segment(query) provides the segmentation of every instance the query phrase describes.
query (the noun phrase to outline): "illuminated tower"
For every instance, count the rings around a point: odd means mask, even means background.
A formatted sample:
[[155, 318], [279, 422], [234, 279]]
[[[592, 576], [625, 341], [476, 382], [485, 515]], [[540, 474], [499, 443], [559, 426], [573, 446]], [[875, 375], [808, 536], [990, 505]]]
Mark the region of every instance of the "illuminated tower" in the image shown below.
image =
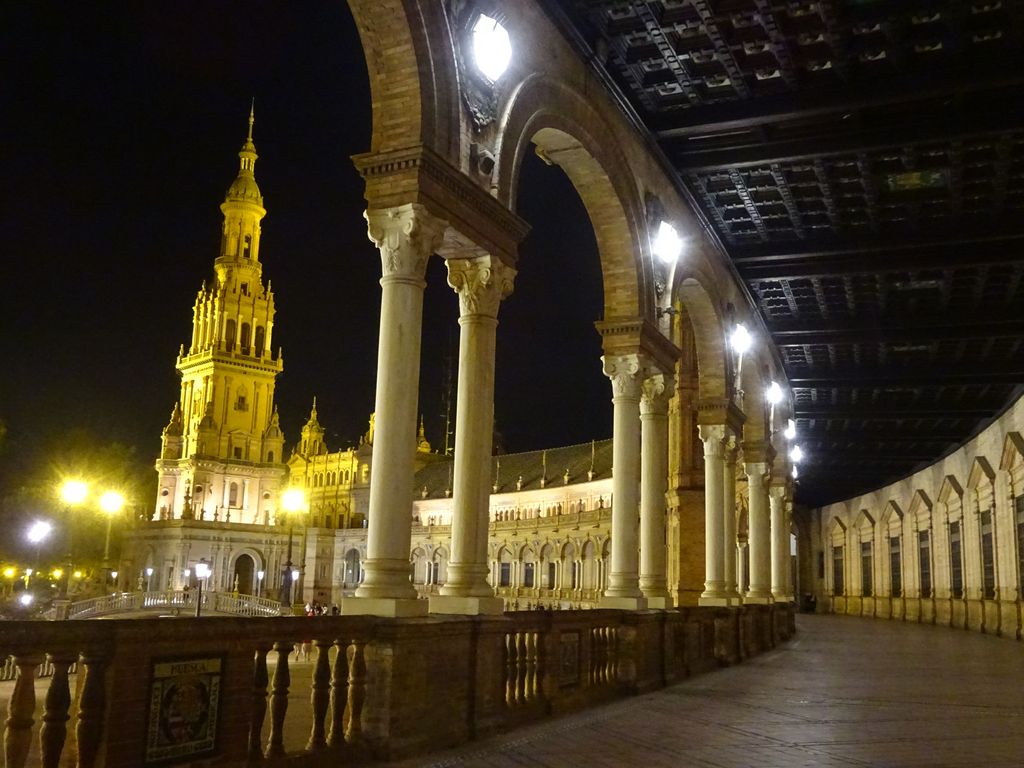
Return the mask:
[[239, 153], [240, 169], [221, 206], [224, 219], [219, 256], [215, 259], [213, 280], [202, 285], [194, 304], [191, 342], [179, 350], [176, 367], [181, 377], [181, 395], [163, 432], [161, 457], [155, 464], [160, 477], [154, 519], [190, 518], [247, 523], [264, 523], [271, 518], [286, 471], [282, 455], [283, 439], [274, 402], [275, 378], [284, 370], [280, 348], [275, 358], [271, 351], [275, 307], [269, 280], [264, 286], [260, 256], [261, 222], [267, 211], [253, 172], [257, 155], [252, 135], [254, 116], [250, 110], [248, 135]]

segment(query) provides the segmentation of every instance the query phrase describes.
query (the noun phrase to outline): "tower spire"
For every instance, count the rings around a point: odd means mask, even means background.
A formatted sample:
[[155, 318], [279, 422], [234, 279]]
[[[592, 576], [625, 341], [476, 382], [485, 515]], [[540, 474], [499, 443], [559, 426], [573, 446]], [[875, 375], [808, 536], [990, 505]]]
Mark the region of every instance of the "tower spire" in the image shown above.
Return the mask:
[[248, 126], [249, 126], [248, 130], [247, 143], [251, 143], [253, 139], [254, 111], [254, 96], [251, 101], [250, 114], [249, 113]]

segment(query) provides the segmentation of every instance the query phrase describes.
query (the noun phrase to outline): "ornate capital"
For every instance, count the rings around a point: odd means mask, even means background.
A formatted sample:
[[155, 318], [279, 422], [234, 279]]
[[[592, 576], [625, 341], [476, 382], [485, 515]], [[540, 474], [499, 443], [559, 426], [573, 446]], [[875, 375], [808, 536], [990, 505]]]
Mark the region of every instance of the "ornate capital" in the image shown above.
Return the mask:
[[751, 485], [758, 485], [763, 488], [768, 478], [768, 472], [769, 466], [767, 462], [761, 461], [749, 462], [744, 464], [744, 471]]
[[607, 355], [602, 356], [603, 373], [611, 380], [613, 395], [613, 400], [621, 397], [626, 398], [639, 399], [642, 380], [642, 361], [639, 355], [633, 354], [611, 356]]
[[458, 293], [461, 316], [478, 315], [496, 318], [501, 301], [512, 293], [516, 270], [493, 256], [482, 256], [474, 258], [447, 260], [448, 284]]
[[423, 281], [428, 258], [440, 248], [448, 224], [433, 216], [421, 205], [413, 203], [380, 210], [367, 210], [364, 215], [367, 221], [369, 239], [380, 249], [383, 277], [410, 278]]
[[726, 432], [726, 426], [723, 424], [699, 424], [698, 429], [700, 438], [704, 444], [704, 453], [705, 457], [721, 457], [723, 454], [723, 442]]
[[669, 374], [659, 373], [646, 377], [642, 384], [641, 414], [667, 415], [668, 403], [674, 393], [675, 385], [675, 377]]

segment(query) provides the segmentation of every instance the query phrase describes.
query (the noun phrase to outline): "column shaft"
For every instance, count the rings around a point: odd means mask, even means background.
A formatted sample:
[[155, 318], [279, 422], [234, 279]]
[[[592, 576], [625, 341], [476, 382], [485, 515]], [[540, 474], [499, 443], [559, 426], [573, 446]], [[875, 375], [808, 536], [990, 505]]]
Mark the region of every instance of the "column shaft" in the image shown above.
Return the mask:
[[668, 465], [668, 402], [674, 388], [674, 377], [658, 374], [644, 381], [641, 405], [641, 440], [642, 444], [641, 471], [640, 588], [650, 607], [667, 608], [672, 606], [667, 587], [666, 560], [666, 500]]
[[369, 235], [381, 251], [383, 271], [373, 446], [369, 501], [367, 552], [364, 581], [356, 591], [356, 599], [343, 602], [343, 612], [400, 615], [424, 612], [425, 606], [416, 606], [416, 593], [409, 579], [409, 555], [411, 542], [412, 490], [416, 436], [424, 275], [428, 258], [439, 246], [447, 225], [429, 215], [421, 205], [411, 204], [385, 210], [367, 212]]
[[736, 468], [737, 450], [734, 436], [728, 436], [723, 444], [723, 527], [724, 531], [723, 542], [725, 592], [731, 604], [738, 604], [740, 596], [737, 587], [736, 486]]
[[784, 500], [785, 488], [777, 485], [772, 485], [769, 494], [771, 526], [771, 589], [773, 598], [777, 601], [785, 602], [789, 599], [787, 593], [789, 562], [788, 534], [785, 524], [785, 515]]
[[748, 536], [749, 558], [749, 586], [745, 595], [745, 603], [768, 603], [771, 598], [771, 552], [768, 499], [766, 483], [767, 465], [764, 461], [744, 464], [748, 479], [749, 499], [749, 527]]
[[603, 358], [604, 372], [611, 380], [613, 392], [613, 441], [612, 530], [611, 563], [608, 585], [600, 605], [605, 607], [642, 608], [646, 606], [639, 588], [638, 561], [638, 503], [640, 443], [639, 403], [641, 378], [639, 357], [635, 354]]
[[723, 492], [724, 486], [723, 441], [725, 434], [725, 425], [699, 425], [699, 433], [704, 446], [705, 474], [705, 589], [699, 600], [700, 605], [727, 605], [727, 597], [725, 593], [724, 562], [724, 513]]
[[493, 415], [497, 314], [500, 301], [511, 292], [515, 271], [494, 257], [485, 256], [470, 259], [448, 260], [449, 282], [460, 298], [460, 342], [452, 513], [452, 548], [447, 580], [438, 597], [431, 597], [431, 611], [448, 613], [501, 613], [504, 601], [495, 597], [493, 587], [487, 580], [488, 570], [487, 552]]

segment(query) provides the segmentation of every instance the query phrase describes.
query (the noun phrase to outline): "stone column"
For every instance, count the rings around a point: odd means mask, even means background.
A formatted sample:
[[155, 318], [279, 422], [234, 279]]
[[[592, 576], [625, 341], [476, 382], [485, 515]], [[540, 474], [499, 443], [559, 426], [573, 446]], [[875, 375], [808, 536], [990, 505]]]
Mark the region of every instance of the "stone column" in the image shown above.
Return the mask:
[[375, 419], [369, 501], [367, 551], [365, 577], [354, 598], [342, 600], [342, 613], [394, 616], [423, 615], [428, 603], [418, 601], [409, 577], [414, 464], [416, 441], [423, 294], [427, 261], [440, 245], [447, 225], [428, 213], [420, 204], [411, 204], [366, 213], [369, 235], [380, 250], [382, 262], [382, 293], [375, 404]]
[[772, 484], [769, 491], [771, 529], [771, 591], [775, 602], [787, 602], [789, 598], [787, 592], [789, 561], [788, 533], [785, 524], [785, 510], [784, 506], [785, 486]]
[[768, 463], [762, 461], [747, 463], [743, 467], [748, 478], [749, 504], [748, 510], [749, 522], [748, 539], [750, 567], [749, 571], [749, 586], [744, 597], [744, 603], [765, 604], [771, 602], [771, 539], [769, 521], [769, 508], [767, 484]]
[[749, 578], [747, 564], [747, 541], [740, 538], [737, 542], [737, 590], [741, 596], [745, 594], [749, 583]]
[[647, 606], [639, 587], [638, 564], [638, 504], [640, 441], [639, 403], [642, 377], [640, 357], [634, 354], [602, 357], [604, 371], [611, 381], [613, 393], [613, 460], [611, 565], [607, 588], [599, 603], [600, 607], [631, 609], [641, 609]]
[[448, 260], [448, 283], [458, 293], [460, 308], [460, 338], [452, 511], [451, 558], [448, 569], [448, 578], [439, 595], [430, 597], [430, 612], [468, 614], [503, 613], [503, 600], [495, 596], [493, 588], [487, 581], [488, 566], [487, 559], [491, 455], [492, 443], [497, 314], [501, 300], [511, 293], [516, 271], [492, 255], [474, 258]]
[[737, 446], [735, 435], [727, 435], [723, 443], [723, 544], [725, 592], [730, 605], [738, 605], [741, 601], [737, 586], [737, 561], [736, 476]]
[[658, 373], [643, 382], [640, 411], [642, 448], [641, 475], [640, 586], [649, 608], [671, 608], [672, 603], [667, 587], [666, 560], [666, 500], [668, 465], [668, 403], [674, 388], [674, 377]]
[[724, 505], [723, 500], [724, 478], [723, 445], [726, 429], [724, 424], [701, 424], [698, 430], [704, 446], [705, 474], [705, 588], [699, 599], [699, 605], [723, 606], [728, 604], [725, 588], [724, 561]]

